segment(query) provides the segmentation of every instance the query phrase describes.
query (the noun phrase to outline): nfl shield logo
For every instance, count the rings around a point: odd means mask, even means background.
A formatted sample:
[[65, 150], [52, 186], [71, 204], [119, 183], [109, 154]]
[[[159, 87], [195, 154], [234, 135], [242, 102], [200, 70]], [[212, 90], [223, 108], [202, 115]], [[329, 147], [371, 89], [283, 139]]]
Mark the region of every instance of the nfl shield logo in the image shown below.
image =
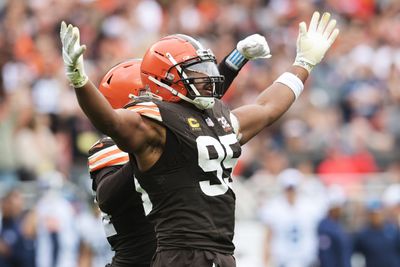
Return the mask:
[[208, 117], [204, 119], [206, 120], [205, 121], [209, 127], [213, 127], [214, 125], [213, 121]]

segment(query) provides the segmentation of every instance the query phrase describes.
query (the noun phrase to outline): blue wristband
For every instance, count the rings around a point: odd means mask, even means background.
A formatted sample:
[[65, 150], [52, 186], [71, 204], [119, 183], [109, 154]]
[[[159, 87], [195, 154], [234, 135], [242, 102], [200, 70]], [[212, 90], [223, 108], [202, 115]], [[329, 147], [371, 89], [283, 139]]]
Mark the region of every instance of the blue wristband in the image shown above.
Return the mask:
[[232, 51], [226, 59], [225, 61], [227, 65], [231, 68], [236, 71], [238, 71], [246, 64], [248, 60], [236, 49]]

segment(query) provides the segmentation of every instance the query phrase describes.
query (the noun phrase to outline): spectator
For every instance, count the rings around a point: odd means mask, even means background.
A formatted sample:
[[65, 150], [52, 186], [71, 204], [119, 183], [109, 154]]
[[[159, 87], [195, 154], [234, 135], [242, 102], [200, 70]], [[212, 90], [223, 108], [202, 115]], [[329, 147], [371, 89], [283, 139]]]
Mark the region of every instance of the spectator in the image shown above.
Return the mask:
[[2, 184], [1, 188], [10, 188], [15, 184], [18, 179], [17, 172], [17, 165], [16, 158], [13, 145], [14, 145], [14, 136], [13, 136], [17, 123], [18, 119], [18, 115], [15, 102], [17, 100], [10, 95], [5, 95], [2, 97], [0, 97], [0, 151], [3, 151], [0, 154], [0, 183]]
[[37, 227], [37, 255], [36, 262], [38, 267], [64, 267], [77, 266], [78, 250], [78, 235], [74, 221], [75, 216], [73, 207], [65, 198], [62, 193], [63, 177], [57, 173], [50, 173], [45, 181], [43, 181], [45, 190], [38, 202], [36, 207]]
[[97, 204], [92, 201], [91, 207], [90, 211], [82, 214], [78, 217], [78, 228], [80, 239], [80, 246], [79, 267], [89, 267], [106, 266], [107, 263], [111, 263], [112, 258], [113, 254], [110, 245], [108, 244], [103, 225], [101, 216], [101, 212]]
[[319, 215], [320, 211], [316, 209], [312, 202], [302, 196], [299, 192], [299, 188], [304, 176], [296, 169], [286, 169], [278, 175], [277, 180], [281, 187], [281, 194], [267, 203], [261, 210], [261, 220], [266, 225], [267, 237], [264, 249], [264, 253], [266, 266], [270, 266], [289, 267], [308, 267], [315, 266], [317, 253], [317, 224], [320, 219]]
[[[18, 159], [19, 166], [22, 180], [34, 180], [43, 173], [50, 171], [54, 171], [55, 167], [55, 159], [57, 156], [57, 143], [54, 134], [50, 131], [49, 124], [50, 116], [38, 114], [30, 114], [27, 118], [23, 128], [16, 133], [15, 137], [15, 149]], [[28, 146], [30, 149], [26, 149]]]
[[359, 253], [365, 257], [366, 267], [396, 267], [400, 266], [400, 233], [398, 225], [385, 221], [382, 203], [378, 201], [370, 201], [367, 206], [367, 223], [360, 231], [355, 234], [354, 243], [354, 252]]
[[382, 200], [387, 212], [388, 220], [396, 224], [400, 227], [400, 184], [392, 184], [386, 188], [383, 194]]
[[34, 210], [30, 209], [28, 209], [24, 214], [23, 218], [21, 222], [21, 230], [24, 240], [24, 262], [23, 266], [26, 267], [36, 267], [36, 232], [35, 228], [36, 224], [36, 219]]
[[20, 227], [20, 222], [23, 206], [23, 199], [21, 193], [17, 190], [13, 189], [6, 194], [1, 203], [1, 210], [2, 216], [0, 234], [0, 267], [24, 267], [24, 259], [25, 255], [24, 246], [24, 242]]
[[327, 192], [327, 198], [328, 210], [326, 215], [318, 226], [319, 250], [318, 257], [319, 255], [319, 267], [351, 267], [351, 244], [350, 237], [344, 230], [340, 220], [342, 213], [342, 209], [345, 203], [346, 198], [342, 189], [338, 186], [331, 186]]

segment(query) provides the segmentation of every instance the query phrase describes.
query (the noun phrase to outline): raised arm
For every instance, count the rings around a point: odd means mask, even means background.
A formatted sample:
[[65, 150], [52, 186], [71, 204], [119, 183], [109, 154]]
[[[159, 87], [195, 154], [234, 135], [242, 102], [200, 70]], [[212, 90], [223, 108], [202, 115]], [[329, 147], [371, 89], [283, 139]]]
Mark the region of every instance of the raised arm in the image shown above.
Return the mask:
[[220, 92], [221, 97], [226, 93], [233, 81], [236, 77], [244, 65], [250, 60], [255, 60], [261, 58], [270, 58], [271, 56], [269, 47], [265, 37], [258, 34], [253, 34], [238, 42], [236, 48], [227, 55], [221, 62], [218, 67], [220, 74], [224, 76], [224, 81], [221, 94]]
[[324, 13], [321, 18], [319, 12], [314, 12], [308, 30], [305, 22], [299, 23], [299, 33], [297, 41], [297, 54], [294, 64], [284, 73], [270, 86], [259, 95], [255, 104], [247, 105], [237, 108], [233, 112], [238, 119], [240, 128], [239, 129], [241, 137], [240, 143], [244, 144], [248, 141], [263, 129], [271, 124], [286, 112], [292, 104], [300, 95], [304, 87], [304, 83], [307, 79], [313, 67], [320, 62], [338, 35], [339, 31], [336, 27], [336, 20], [330, 20], [330, 13]]
[[150, 126], [144, 122], [140, 115], [135, 112], [123, 109], [114, 110], [102, 94], [97, 89], [89, 79], [84, 70], [83, 55], [86, 49], [86, 45], [80, 45], [79, 29], [71, 24], [67, 26], [65, 22], [61, 22], [60, 36], [62, 44], [62, 54], [67, 78], [75, 90], [79, 105], [89, 119], [98, 130], [107, 135], [113, 138], [120, 148], [128, 152], [137, 152], [146, 141], [147, 133], [151, 131]]

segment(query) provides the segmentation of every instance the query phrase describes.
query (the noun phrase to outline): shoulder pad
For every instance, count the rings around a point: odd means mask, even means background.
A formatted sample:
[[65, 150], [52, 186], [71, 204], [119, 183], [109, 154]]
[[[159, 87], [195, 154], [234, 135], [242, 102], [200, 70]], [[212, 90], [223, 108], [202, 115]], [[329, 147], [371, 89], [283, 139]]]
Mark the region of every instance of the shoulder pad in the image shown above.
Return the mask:
[[138, 113], [142, 116], [162, 122], [162, 119], [158, 105], [151, 101], [149, 101], [147, 102], [134, 103], [134, 105], [129, 105], [125, 108], [127, 109]]
[[89, 155], [88, 162], [89, 172], [93, 172], [99, 170], [103, 168], [112, 166], [123, 165], [129, 161], [129, 157], [128, 153], [121, 151], [115, 144], [111, 138], [106, 138], [108, 139], [103, 138], [96, 142], [89, 151]]
[[115, 145], [114, 141], [109, 137], [103, 137], [95, 142], [91, 147], [88, 152], [89, 156], [90, 156], [99, 151], [109, 147]]

